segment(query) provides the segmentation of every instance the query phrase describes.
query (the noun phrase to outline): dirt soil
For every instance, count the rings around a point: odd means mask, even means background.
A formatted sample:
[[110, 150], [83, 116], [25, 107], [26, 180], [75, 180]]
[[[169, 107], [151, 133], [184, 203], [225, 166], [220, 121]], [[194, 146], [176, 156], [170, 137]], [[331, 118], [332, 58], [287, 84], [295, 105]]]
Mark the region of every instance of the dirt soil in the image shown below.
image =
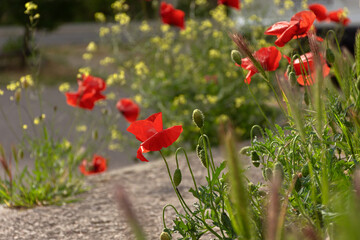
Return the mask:
[[[118, 185], [122, 187], [126, 192], [135, 213], [149, 240], [158, 239], [163, 228], [162, 223], [162, 207], [169, 203], [180, 209], [176, 195], [171, 186], [163, 159], [147, 163], [143, 163], [97, 175], [88, 177], [86, 182], [92, 189], [78, 197], [81, 199], [77, 202], [61, 206], [38, 207], [31, 209], [17, 210], [0, 207], [0, 236], [0, 240], [19, 239], [42, 239], [46, 240], [57, 239], [65, 240], [84, 239], [110, 239], [131, 240], [135, 239], [124, 215], [124, 211], [119, 208], [114, 196]], [[178, 188], [190, 206], [194, 201], [192, 195], [186, 191], [192, 186], [191, 177], [187, 170], [186, 162], [184, 157], [180, 157], [180, 167], [184, 179]], [[190, 154], [189, 158], [196, 178], [201, 185], [205, 183], [206, 170], [194, 154]], [[251, 166], [248, 159], [243, 159], [248, 178], [255, 183], [261, 179], [261, 171]], [[171, 227], [172, 220], [175, 216], [174, 212], [168, 208], [166, 215], [166, 223]], [[215, 162], [219, 163], [223, 158], [219, 149], [214, 149]], [[169, 157], [168, 160], [172, 173], [176, 167], [174, 157]]]

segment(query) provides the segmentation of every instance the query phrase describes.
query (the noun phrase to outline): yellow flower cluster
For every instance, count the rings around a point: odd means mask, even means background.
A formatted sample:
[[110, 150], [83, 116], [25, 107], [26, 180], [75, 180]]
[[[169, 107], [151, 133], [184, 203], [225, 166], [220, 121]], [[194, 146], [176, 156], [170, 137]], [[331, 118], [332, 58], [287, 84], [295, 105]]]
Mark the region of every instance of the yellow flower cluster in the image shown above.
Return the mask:
[[86, 49], [88, 52], [95, 52], [97, 50], [97, 46], [95, 42], [91, 41], [88, 45]]
[[115, 62], [115, 59], [111, 57], [107, 57], [109, 56], [106, 57], [102, 59], [101, 59], [99, 63], [101, 63], [99, 64], [105, 66], [107, 65]]
[[100, 37], [104, 37], [106, 35], [110, 33], [110, 29], [106, 27], [100, 27], [99, 31], [99, 35]]
[[20, 88], [20, 82], [12, 82], [10, 83], [6, 86], [7, 90], [11, 91], [15, 91], [19, 86]]
[[218, 50], [214, 49], [210, 49], [209, 52], [209, 57], [212, 58], [220, 58], [221, 56], [221, 54]]
[[180, 94], [180, 95], [174, 98], [173, 101], [173, 105], [176, 106], [187, 104], [185, 103], [187, 102], [185, 96], [182, 94]]
[[109, 86], [116, 84], [123, 85], [125, 84], [125, 72], [122, 70], [120, 70], [119, 73], [114, 73], [108, 76], [107, 81], [106, 79], [106, 84]]
[[201, 5], [205, 5], [207, 2], [207, 0], [195, 0], [195, 4], [200, 6]]
[[4, 91], [0, 89], [0, 95], [1, 97], [4, 93]]
[[134, 68], [135, 68], [135, 71], [136, 75], [140, 76], [147, 75], [149, 72], [149, 70], [146, 65], [143, 61], [141, 61], [137, 63]]
[[125, 2], [125, 0], [118, 0], [116, 1], [111, 4], [111, 8], [117, 11], [126, 11], [130, 8], [129, 7]]
[[93, 56], [91, 53], [84, 53], [82, 56], [83, 59], [87, 61], [91, 60]]
[[94, 15], [95, 20], [99, 22], [104, 23], [106, 20], [106, 15], [105, 17], [104, 13], [100, 12], [96, 12]]
[[67, 82], [63, 82], [65, 83], [60, 84], [58, 89], [59, 89], [60, 92], [65, 92], [69, 91], [70, 87], [70, 84]]
[[147, 32], [151, 31], [151, 28], [147, 22], [148, 21], [143, 21], [139, 28], [139, 30], [143, 32]]
[[38, 8], [37, 4], [36, 4], [31, 1], [26, 3], [25, 4], [25, 8], [26, 10], [24, 12], [25, 14], [30, 15], [32, 11], [37, 9]]
[[128, 24], [130, 21], [130, 17], [125, 13], [119, 13], [117, 14], [116, 14], [114, 18], [116, 22], [118, 22], [120, 25], [125, 26], [123, 25], [128, 25]]
[[87, 126], [85, 125], [80, 125], [76, 126], [76, 131], [81, 132], [86, 132], [87, 130]]

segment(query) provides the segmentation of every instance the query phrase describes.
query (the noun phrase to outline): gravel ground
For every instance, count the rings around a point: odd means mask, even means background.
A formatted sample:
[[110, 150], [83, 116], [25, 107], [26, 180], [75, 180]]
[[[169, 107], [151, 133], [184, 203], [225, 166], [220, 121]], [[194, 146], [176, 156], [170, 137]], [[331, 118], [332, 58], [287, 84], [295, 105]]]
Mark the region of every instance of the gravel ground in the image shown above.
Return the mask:
[[[124, 188], [134, 211], [149, 240], [150, 239], [158, 239], [162, 229], [162, 207], [169, 203], [180, 207], [167, 175], [165, 165], [162, 160], [142, 163], [94, 176], [90, 176], [87, 180], [87, 184], [91, 187], [91, 190], [79, 196], [80, 201], [62, 206], [37, 207], [32, 209], [17, 210], [0, 207], [0, 213], [2, 217], [0, 221], [0, 240], [17, 239], [42, 239], [46, 240], [55, 239], [67, 240], [74, 239], [113, 239], [130, 240], [135, 239], [125, 219], [123, 210], [119, 210], [114, 197], [116, 187], [120, 186]], [[185, 159], [181, 158], [179, 163], [183, 173], [183, 180], [179, 188], [190, 206], [194, 201], [187, 191], [192, 185], [190, 174], [184, 169], [187, 169]], [[193, 153], [189, 156], [195, 176], [203, 185], [205, 179], [206, 171]], [[261, 177], [261, 172], [253, 168], [245, 161], [245, 167], [249, 166], [247, 177], [256, 183]], [[215, 161], [219, 163], [222, 159], [219, 149], [214, 150]], [[167, 222], [171, 227], [171, 219], [175, 216], [170, 210], [167, 214]], [[168, 158], [170, 168], [174, 170], [175, 164], [173, 157]]]

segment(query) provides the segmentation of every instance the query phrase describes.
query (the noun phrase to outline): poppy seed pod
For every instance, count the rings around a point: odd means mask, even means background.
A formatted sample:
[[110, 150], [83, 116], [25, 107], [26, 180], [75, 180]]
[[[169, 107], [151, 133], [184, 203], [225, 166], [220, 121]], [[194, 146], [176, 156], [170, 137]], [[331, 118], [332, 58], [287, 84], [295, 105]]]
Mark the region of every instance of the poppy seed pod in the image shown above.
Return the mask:
[[330, 48], [327, 48], [326, 51], [326, 58], [327, 62], [331, 64], [334, 63], [335, 59], [335, 56], [333, 52]]
[[160, 240], [171, 240], [171, 238], [170, 234], [166, 232], [162, 232], [160, 236]]
[[227, 214], [224, 212], [222, 212], [221, 217], [221, 221], [227, 230], [228, 229], [232, 229], [231, 221]]
[[198, 128], [202, 128], [204, 124], [204, 116], [202, 112], [198, 109], [193, 110], [192, 119], [194, 123]]
[[174, 173], [173, 180], [176, 187], [179, 186], [182, 180], [182, 175], [181, 170], [177, 168]]
[[231, 53], [231, 58], [233, 62], [239, 65], [241, 65], [242, 61], [241, 53], [237, 50], [232, 50]]

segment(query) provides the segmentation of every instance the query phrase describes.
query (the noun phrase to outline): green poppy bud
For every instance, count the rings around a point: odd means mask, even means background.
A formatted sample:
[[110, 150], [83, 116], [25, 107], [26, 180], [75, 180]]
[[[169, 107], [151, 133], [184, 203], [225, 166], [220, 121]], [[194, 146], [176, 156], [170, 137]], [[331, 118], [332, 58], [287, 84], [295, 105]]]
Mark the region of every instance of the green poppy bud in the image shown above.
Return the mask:
[[207, 168], [207, 163], [204, 149], [203, 148], [201, 145], [197, 145], [196, 150], [197, 155], [201, 162], [204, 167]]
[[289, 75], [291, 71], [292, 73], [292, 69], [293, 70], [291, 65], [288, 65], [287, 67], [286, 74]]
[[232, 228], [231, 221], [227, 214], [224, 211], [221, 215], [221, 221], [226, 229], [231, 230]]
[[237, 50], [232, 50], [231, 53], [231, 58], [233, 62], [239, 65], [241, 65], [242, 61], [241, 53]]
[[301, 173], [303, 177], [307, 177], [309, 174], [309, 167], [307, 163], [302, 167], [301, 172]]
[[295, 72], [290, 72], [288, 75], [288, 77], [292, 86], [294, 86], [298, 85], [297, 80], [297, 78]]
[[192, 119], [194, 123], [198, 128], [202, 128], [204, 124], [204, 116], [202, 112], [198, 109], [193, 110]]
[[326, 51], [326, 58], [327, 62], [331, 64], [334, 63], [335, 59], [335, 56], [333, 52], [330, 48], [327, 48]]
[[174, 173], [173, 180], [176, 187], [179, 186], [182, 180], [182, 175], [181, 170], [177, 168]]
[[171, 240], [171, 238], [170, 234], [166, 232], [162, 232], [160, 236], [160, 240]]
[[279, 162], [277, 162], [274, 167], [274, 176], [279, 177], [280, 177], [281, 181], [284, 177], [284, 172], [283, 165]]
[[265, 181], [272, 181], [273, 173], [271, 169], [270, 168], [266, 168], [264, 172], [263, 171], [263, 176]]
[[252, 151], [251, 154], [251, 159], [252, 163], [255, 167], [259, 167], [260, 163], [260, 158], [258, 154], [254, 151]]
[[301, 190], [302, 186], [301, 180], [298, 176], [294, 174], [293, 177], [293, 178], [297, 177], [296, 178], [295, 186], [294, 187], [296, 192], [299, 192]]

